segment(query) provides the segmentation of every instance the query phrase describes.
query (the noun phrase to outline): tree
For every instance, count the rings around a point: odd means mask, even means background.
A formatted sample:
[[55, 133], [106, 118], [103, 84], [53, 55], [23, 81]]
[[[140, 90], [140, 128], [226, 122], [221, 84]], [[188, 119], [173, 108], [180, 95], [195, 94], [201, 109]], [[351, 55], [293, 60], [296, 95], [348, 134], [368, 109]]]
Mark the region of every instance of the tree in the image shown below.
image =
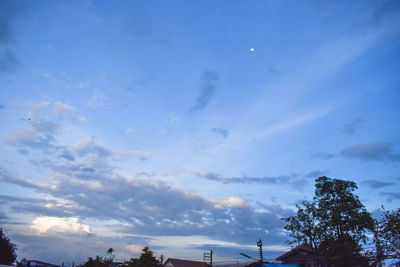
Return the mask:
[[0, 228], [0, 264], [8, 265], [12, 265], [15, 262], [16, 258], [16, 245], [11, 242], [10, 241], [8, 237], [6, 237], [4, 233], [2, 228]]
[[382, 260], [386, 257], [396, 258], [400, 258], [400, 208], [392, 211], [385, 211], [381, 219], [376, 221], [376, 226], [374, 235], [374, 239], [376, 246], [376, 257], [378, 262]]
[[357, 187], [355, 182], [336, 179], [332, 179], [325, 177], [321, 177], [316, 180], [316, 187], [314, 200], [318, 203], [318, 215], [321, 226], [324, 232], [324, 239], [321, 244], [321, 251], [326, 257], [335, 262], [344, 264], [353, 258], [360, 255], [362, 249], [360, 242], [366, 243], [367, 239], [366, 232], [374, 230], [374, 222], [372, 218], [358, 198], [353, 192]]
[[153, 252], [147, 246], [142, 249], [142, 251], [143, 251], [139, 258], [132, 258], [124, 264], [126, 265], [124, 266], [131, 267], [157, 267], [160, 265], [160, 261], [155, 258], [157, 257], [153, 256]]
[[318, 256], [319, 255], [318, 251], [321, 241], [321, 234], [320, 229], [318, 225], [317, 211], [315, 203], [310, 202], [306, 201], [302, 201], [301, 203], [296, 205], [298, 210], [296, 216], [292, 216], [284, 219], [289, 223], [283, 228], [289, 232], [289, 236], [293, 239], [287, 243], [292, 244], [296, 244], [304, 245], [311, 248], [313, 252], [313, 258], [314, 266], [317, 266], [317, 262], [319, 261]]
[[114, 249], [110, 247], [107, 251], [107, 253], [109, 256], [109, 261], [112, 262], [114, 257], [113, 253], [116, 251]]
[[315, 195], [312, 202], [302, 202], [298, 207], [297, 215], [286, 218], [287, 224], [285, 227], [292, 239], [291, 243], [304, 244], [309, 245], [313, 250], [318, 259], [319, 255], [323, 256], [327, 260], [338, 265], [348, 266], [356, 258], [360, 256], [362, 248], [360, 243], [367, 241], [366, 233], [373, 230], [374, 226], [374, 222], [372, 218], [360, 201], [358, 197], [352, 193], [357, 187], [355, 182], [328, 178], [324, 176], [316, 179], [315, 190]]
[[108, 259], [103, 259], [102, 257], [98, 256], [94, 259], [91, 257], [89, 257], [87, 261], [82, 265], [85, 267], [108, 267], [109, 264], [105, 261]]

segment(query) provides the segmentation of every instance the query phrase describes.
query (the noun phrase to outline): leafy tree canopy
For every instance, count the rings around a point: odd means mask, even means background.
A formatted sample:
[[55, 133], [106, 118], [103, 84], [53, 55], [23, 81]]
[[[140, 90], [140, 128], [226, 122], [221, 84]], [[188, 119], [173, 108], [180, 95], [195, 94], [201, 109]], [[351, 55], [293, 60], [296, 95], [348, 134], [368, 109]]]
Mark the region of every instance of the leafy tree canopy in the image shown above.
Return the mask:
[[317, 261], [320, 254], [333, 263], [345, 264], [349, 261], [360, 255], [362, 248], [360, 243], [367, 240], [366, 233], [373, 230], [374, 226], [374, 222], [372, 218], [358, 198], [353, 192], [357, 187], [355, 182], [328, 178], [324, 176], [316, 179], [315, 190], [315, 195], [312, 202], [304, 201], [299, 205], [297, 205], [298, 210], [296, 215], [286, 218], [287, 224], [285, 227], [292, 239], [289, 243], [294, 244], [305, 244], [311, 247], [317, 256]]
[[98, 256], [96, 256], [96, 258], [89, 257], [87, 261], [82, 265], [85, 267], [108, 267], [109, 265], [109, 263], [107, 259], [103, 259], [102, 257]]
[[15, 262], [17, 256], [16, 255], [16, 245], [10, 242], [9, 238], [4, 235], [2, 227], [1, 229], [0, 227], [0, 264], [9, 265], [10, 265]]
[[377, 221], [376, 226], [375, 237], [375, 241], [377, 249], [377, 256], [378, 260], [388, 257], [400, 258], [400, 208], [392, 211], [384, 211], [384, 215], [381, 219]]
[[139, 258], [132, 258], [124, 264], [126, 265], [124, 266], [131, 267], [156, 267], [160, 266], [160, 261], [155, 258], [157, 257], [154, 256], [152, 251], [147, 246], [142, 249], [142, 251], [143, 251]]

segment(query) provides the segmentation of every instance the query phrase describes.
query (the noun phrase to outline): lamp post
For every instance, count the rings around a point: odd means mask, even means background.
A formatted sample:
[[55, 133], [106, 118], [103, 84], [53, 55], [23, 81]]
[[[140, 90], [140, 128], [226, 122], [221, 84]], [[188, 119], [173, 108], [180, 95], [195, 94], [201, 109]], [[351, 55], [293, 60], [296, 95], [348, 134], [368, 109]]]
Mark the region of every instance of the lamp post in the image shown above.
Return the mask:
[[262, 264], [263, 260], [262, 247], [262, 241], [260, 238], [257, 243], [258, 248], [259, 246], [260, 254], [260, 261]]

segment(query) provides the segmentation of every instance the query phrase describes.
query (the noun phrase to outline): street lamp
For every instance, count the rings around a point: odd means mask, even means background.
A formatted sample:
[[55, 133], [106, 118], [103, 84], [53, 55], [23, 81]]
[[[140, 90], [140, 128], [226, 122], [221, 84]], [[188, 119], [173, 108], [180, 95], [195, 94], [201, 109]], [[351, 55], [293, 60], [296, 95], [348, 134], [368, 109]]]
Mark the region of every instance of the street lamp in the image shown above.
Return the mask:
[[260, 261], [262, 264], [263, 260], [262, 247], [262, 241], [260, 238], [257, 243], [258, 248], [259, 246], [260, 252]]

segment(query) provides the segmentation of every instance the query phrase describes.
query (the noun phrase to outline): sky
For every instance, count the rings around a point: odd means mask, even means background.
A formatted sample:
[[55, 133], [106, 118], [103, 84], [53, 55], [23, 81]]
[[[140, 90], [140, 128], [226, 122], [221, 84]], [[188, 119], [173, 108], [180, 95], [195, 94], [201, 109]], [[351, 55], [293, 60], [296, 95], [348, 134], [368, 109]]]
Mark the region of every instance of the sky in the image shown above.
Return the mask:
[[121, 261], [138, 256], [143, 246], [149, 246], [156, 256], [202, 260], [204, 251], [214, 250], [214, 261], [242, 260], [240, 252], [257, 257], [257, 240], [262, 239], [265, 258], [274, 258], [289, 249], [282, 219], [296, 213], [295, 204], [302, 200], [311, 200], [314, 194], [314, 180], [321, 176], [354, 181], [359, 186], [355, 192], [368, 210], [373, 213], [382, 206], [389, 210], [400, 206], [400, 74], [400, 1], [319, 1], [220, 0], [186, 1], [171, 0], [155, 1], [14, 1], [0, 0], [0, 225], [17, 248], [18, 259], [35, 259], [58, 264], [80, 263], [89, 257], [104, 256], [111, 246], [115, 251], [115, 260]]

